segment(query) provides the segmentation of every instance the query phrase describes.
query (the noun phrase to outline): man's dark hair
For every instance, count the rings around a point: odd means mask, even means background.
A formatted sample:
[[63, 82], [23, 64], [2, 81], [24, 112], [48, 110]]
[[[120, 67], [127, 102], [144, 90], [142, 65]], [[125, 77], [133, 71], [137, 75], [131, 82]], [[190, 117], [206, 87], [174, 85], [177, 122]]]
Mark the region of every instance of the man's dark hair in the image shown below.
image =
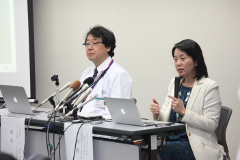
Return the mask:
[[207, 68], [205, 63], [201, 48], [200, 47], [196, 42], [190, 39], [186, 39], [176, 44], [175, 45], [172, 50], [172, 55], [174, 58], [174, 53], [175, 49], [178, 49], [184, 52], [194, 60], [194, 62], [196, 62], [199, 64], [196, 67], [196, 74], [194, 78], [198, 78], [196, 79], [198, 80], [205, 76], [207, 79], [208, 75]]
[[0, 153], [0, 160], [15, 160], [17, 159], [12, 156], [12, 155], [5, 153]]
[[110, 51], [108, 52], [109, 56], [113, 57], [114, 55], [114, 50], [116, 46], [115, 44], [116, 44], [115, 36], [114, 36], [113, 32], [112, 32], [109, 30], [101, 26], [96, 26], [90, 29], [90, 30], [87, 34], [85, 40], [85, 44], [87, 39], [87, 38], [90, 34], [94, 37], [98, 37], [102, 38], [102, 42], [105, 46], [106, 47], [110, 47]]

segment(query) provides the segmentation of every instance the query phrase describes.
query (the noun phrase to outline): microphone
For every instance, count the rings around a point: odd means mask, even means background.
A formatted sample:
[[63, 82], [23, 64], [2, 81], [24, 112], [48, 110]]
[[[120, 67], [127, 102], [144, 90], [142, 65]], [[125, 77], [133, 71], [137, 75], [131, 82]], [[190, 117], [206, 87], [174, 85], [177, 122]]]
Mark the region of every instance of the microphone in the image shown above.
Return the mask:
[[[79, 101], [81, 101], [77, 103], [77, 105], [75, 105], [71, 108], [74, 108], [88, 96], [91, 92], [92, 90], [92, 88], [88, 88], [84, 96], [83, 95]], [[70, 104], [70, 102], [67, 102], [65, 103], [59, 107], [56, 111], [59, 111], [61, 109], [68, 103]], [[88, 84], [86, 84], [84, 85], [88, 87]], [[74, 104], [76, 101], [73, 103]], [[77, 101], [78, 101], [78, 100], [77, 99]]]
[[[67, 88], [71, 85], [71, 81], [67, 82], [59, 91], [59, 94], [61, 92]], [[39, 106], [43, 105], [44, 104], [49, 101], [49, 99], [54, 97], [55, 95], [56, 97], [56, 93], [53, 94], [49, 97], [43, 101], [42, 102]]]
[[[82, 94], [88, 87], [88, 84], [86, 84], [81, 88], [83, 89], [79, 91], [79, 94], [76, 94], [71, 97], [72, 98], [67, 98], [66, 100], [60, 107], [57, 111], [58, 111], [64, 107], [65, 106], [67, 106], [68, 110], [72, 110], [73, 108], [73, 106], [72, 105], [76, 102], [76, 98], [79, 98]], [[71, 101], [75, 100], [74, 102]]]
[[73, 82], [70, 87], [70, 91], [66, 94], [62, 101], [58, 103], [58, 104], [55, 108], [55, 110], [63, 103], [72, 92], [77, 90], [80, 86], [81, 82], [78, 80], [77, 80]]
[[63, 105], [60, 107], [63, 108], [64, 106], [68, 106], [68, 108], [70, 111], [72, 107], [71, 105], [72, 101], [78, 97], [78, 94], [77, 94], [80, 90], [82, 92], [78, 93], [81, 94], [87, 89], [83, 90], [81, 90], [84, 86], [84, 89], [86, 85], [84, 84], [90, 85], [92, 84], [94, 80], [93, 77], [87, 77], [89, 78], [85, 79], [82, 85], [83, 86], [79, 86], [81, 87], [79, 88], [69, 96], [67, 98]]
[[91, 97], [80, 105], [76, 107], [64, 116], [63, 119], [64, 119], [80, 108], [81, 108], [86, 104], [96, 98], [97, 98], [98, 94], [94, 94], [96, 95], [93, 95], [93, 97]]
[[85, 98], [87, 98], [88, 95], [92, 92], [92, 88], [88, 88], [83, 96], [76, 100], [75, 103], [77, 102], [76, 106], [75, 104], [73, 108], [77, 107]]
[[[90, 86], [94, 81], [93, 77], [89, 77], [84, 80], [82, 85], [74, 92], [70, 95], [68, 97], [66, 100], [68, 100], [74, 96], [74, 95], [80, 91], [85, 84], [88, 84]], [[76, 97], [75, 96], [75, 98], [76, 98]]]
[[175, 77], [175, 80], [174, 85], [175, 83], [174, 90], [174, 97], [177, 98], [179, 97], [179, 89], [180, 81], [181, 77]]
[[[174, 96], [175, 98], [179, 98], [179, 89], [180, 81], [181, 77], [175, 77], [174, 88]], [[179, 122], [180, 120], [179, 119], [179, 115], [180, 114], [176, 113], [176, 121]]]
[[76, 102], [82, 94], [89, 86], [88, 84], [84, 84], [84, 85], [81, 90], [80, 90], [78, 95], [72, 103], [73, 104], [77, 103]]

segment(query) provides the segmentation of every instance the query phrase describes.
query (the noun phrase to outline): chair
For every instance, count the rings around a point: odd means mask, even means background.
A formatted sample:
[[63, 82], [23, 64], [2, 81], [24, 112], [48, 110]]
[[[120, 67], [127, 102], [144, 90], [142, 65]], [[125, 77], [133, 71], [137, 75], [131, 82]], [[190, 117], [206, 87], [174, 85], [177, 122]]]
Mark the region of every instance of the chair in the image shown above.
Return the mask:
[[134, 101], [136, 105], [137, 101], [135, 98], [131, 98], [134, 100]]
[[225, 154], [224, 159], [230, 160], [229, 152], [228, 147], [226, 140], [226, 131], [228, 124], [229, 121], [232, 113], [232, 109], [224, 106], [222, 106], [221, 109], [221, 111], [219, 123], [217, 128], [215, 132], [216, 132], [217, 137], [218, 141], [219, 144], [223, 146], [224, 151], [226, 155]]

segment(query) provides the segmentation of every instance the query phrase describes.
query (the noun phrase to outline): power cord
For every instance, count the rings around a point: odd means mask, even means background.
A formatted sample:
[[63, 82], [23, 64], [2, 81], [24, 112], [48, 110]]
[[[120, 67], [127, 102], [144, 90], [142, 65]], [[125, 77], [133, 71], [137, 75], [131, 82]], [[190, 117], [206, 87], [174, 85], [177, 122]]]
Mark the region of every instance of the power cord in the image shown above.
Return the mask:
[[5, 108], [6, 108], [6, 103], [3, 103], [0, 107], [0, 109]]

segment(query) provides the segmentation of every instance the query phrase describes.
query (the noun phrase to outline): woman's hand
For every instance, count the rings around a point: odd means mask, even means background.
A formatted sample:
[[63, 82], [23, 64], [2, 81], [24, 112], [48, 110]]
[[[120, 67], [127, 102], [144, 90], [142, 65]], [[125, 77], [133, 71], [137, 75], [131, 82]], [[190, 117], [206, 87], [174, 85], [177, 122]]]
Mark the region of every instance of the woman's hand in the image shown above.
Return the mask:
[[176, 98], [172, 96], [168, 95], [168, 97], [172, 99], [171, 104], [173, 111], [175, 111], [175, 112], [180, 114], [183, 115], [185, 114], [186, 108], [184, 106], [183, 102], [180, 98]]
[[158, 118], [160, 111], [159, 103], [154, 99], [152, 100], [153, 102], [154, 103], [150, 104], [150, 109], [152, 113], [153, 113], [156, 118]]

